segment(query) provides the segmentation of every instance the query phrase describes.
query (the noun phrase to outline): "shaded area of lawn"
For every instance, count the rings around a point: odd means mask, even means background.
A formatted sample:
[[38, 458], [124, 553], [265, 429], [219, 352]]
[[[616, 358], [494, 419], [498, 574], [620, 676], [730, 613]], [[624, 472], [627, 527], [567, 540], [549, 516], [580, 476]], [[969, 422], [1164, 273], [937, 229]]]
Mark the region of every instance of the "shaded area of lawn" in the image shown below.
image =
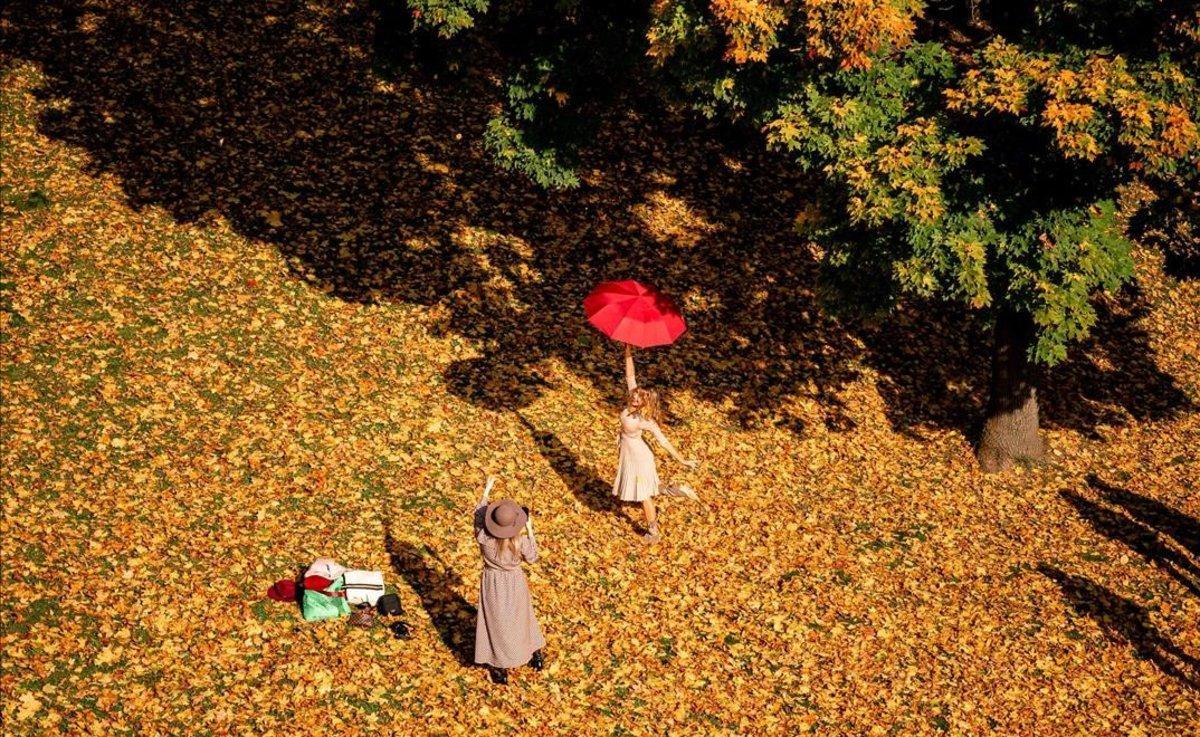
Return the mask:
[[[816, 258], [789, 227], [810, 186], [784, 163], [763, 155], [756, 140], [738, 140], [631, 99], [629, 116], [608, 120], [585, 156], [584, 187], [551, 194], [498, 171], [479, 144], [499, 67], [487, 47], [476, 48], [479, 66], [450, 76], [428, 47], [409, 49], [393, 4], [323, 5], [278, 0], [264, 3], [15, 3], [6, 12], [7, 53], [40, 63], [46, 77], [40, 96], [53, 104], [38, 123], [42, 133], [89, 151], [94, 169], [119, 176], [131, 205], [165, 207], [180, 223], [223, 217], [241, 234], [275, 244], [296, 276], [347, 301], [404, 301], [437, 308], [441, 328], [477, 342], [481, 355], [449, 365], [444, 378], [453, 392], [490, 409], [519, 410], [543, 394], [539, 365], [556, 358], [615, 394], [620, 388], [617, 354], [582, 323], [579, 302], [597, 280], [630, 276], [645, 277], [683, 299], [692, 332], [678, 346], [643, 357], [643, 376], [717, 403], [732, 399], [731, 417], [744, 426], [777, 422], [802, 433], [815, 423], [834, 432], [855, 427], [841, 395], [866, 365], [877, 371], [890, 422], [901, 430], [929, 425], [973, 434], [986, 386], [987, 329], [976, 320], [946, 306], [928, 305], [878, 326], [847, 326], [828, 318], [816, 304]], [[1137, 320], [1145, 310], [1136, 302], [1104, 310], [1095, 341], [1049, 375], [1043, 414], [1047, 425], [1093, 432], [1098, 425], [1166, 417], [1191, 405], [1172, 377], [1160, 371]]]

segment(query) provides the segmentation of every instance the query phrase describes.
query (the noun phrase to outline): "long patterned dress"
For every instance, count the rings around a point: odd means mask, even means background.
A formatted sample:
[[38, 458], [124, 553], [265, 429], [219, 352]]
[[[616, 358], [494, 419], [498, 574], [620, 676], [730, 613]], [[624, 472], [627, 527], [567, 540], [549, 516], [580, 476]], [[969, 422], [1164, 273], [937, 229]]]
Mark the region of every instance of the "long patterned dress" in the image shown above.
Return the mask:
[[534, 653], [545, 646], [545, 640], [535, 616], [526, 577], [521, 567], [522, 560], [534, 563], [538, 556], [536, 541], [531, 537], [520, 537], [518, 546], [521, 556], [512, 558], [510, 553], [502, 559], [498, 556], [500, 543], [485, 530], [484, 519], [486, 505], [481, 504], [474, 511], [474, 529], [483, 560], [476, 631], [475, 662], [499, 668], [510, 668], [526, 665]]

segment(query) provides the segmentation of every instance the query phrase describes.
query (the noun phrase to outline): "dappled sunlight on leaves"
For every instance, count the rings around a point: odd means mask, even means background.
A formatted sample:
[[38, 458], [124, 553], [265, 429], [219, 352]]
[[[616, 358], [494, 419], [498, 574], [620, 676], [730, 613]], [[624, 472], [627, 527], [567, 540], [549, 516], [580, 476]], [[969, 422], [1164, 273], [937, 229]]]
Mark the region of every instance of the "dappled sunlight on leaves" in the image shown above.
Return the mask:
[[[1200, 383], [1195, 330], [1200, 286], [1171, 281], [1151, 259], [1135, 302], [1105, 308], [1124, 343], [1097, 342], [1058, 370], [1086, 407], [1047, 398], [1050, 463], [991, 477], [977, 472], [965, 423], [980, 398], [971, 330], [907, 316], [890, 325], [856, 329], [826, 318], [815, 302], [814, 262], [791, 228], [804, 182], [759, 176], [773, 164], [751, 157], [732, 168], [705, 138], [616, 119], [598, 146], [628, 153], [579, 192], [546, 195], [495, 172], [480, 151], [443, 130], [483, 124], [455, 95], [414, 77], [377, 90], [342, 5], [252, 7], [242, 59], [200, 20], [232, 11], [188, 6], [194, 26], [169, 24], [159, 10], [88, 4], [55, 44], [6, 62], [0, 97], [3, 149], [0, 308], [4, 441], [2, 711], [6, 733], [286, 732], [298, 724], [364, 732], [649, 734], [1182, 734], [1199, 719], [1200, 604], [1196, 539]], [[662, 500], [663, 542], [642, 544], [640, 511], [608, 497], [616, 450], [620, 353], [584, 324], [579, 300], [598, 279], [647, 273], [680, 298], [691, 328], [676, 347], [639, 353], [639, 371], [668, 395], [667, 435], [703, 466], [690, 473], [661, 460], [663, 478], [693, 483], [703, 501]], [[470, 664], [479, 563], [469, 515], [488, 472], [535, 516], [543, 558], [529, 568], [530, 586], [549, 643], [545, 672], [517, 671], [503, 690]], [[400, 593], [414, 634], [407, 642], [334, 623], [305, 624], [293, 608], [263, 598], [267, 587], [320, 555], [381, 571]], [[168, 90], [172, 75], [195, 81], [227, 67], [249, 103], [209, 114], [206, 89]], [[287, 54], [271, 54], [271, 33], [293, 39]], [[666, 158], [651, 156], [666, 136], [680, 144]], [[112, 85], [85, 85], [85, 66]], [[150, 40], [121, 67], [135, 38]]]

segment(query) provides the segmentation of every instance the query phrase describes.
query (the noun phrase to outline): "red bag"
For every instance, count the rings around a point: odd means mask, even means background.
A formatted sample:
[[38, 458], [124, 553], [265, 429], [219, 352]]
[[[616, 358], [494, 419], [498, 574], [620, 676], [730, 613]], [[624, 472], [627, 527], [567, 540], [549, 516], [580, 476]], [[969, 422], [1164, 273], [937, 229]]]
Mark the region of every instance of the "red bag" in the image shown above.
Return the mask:
[[318, 575], [309, 575], [304, 578], [303, 585], [306, 590], [317, 591], [331, 595], [339, 595], [332, 592], [325, 591], [334, 584], [334, 580]]
[[284, 602], [297, 602], [297, 591], [294, 579], [280, 579], [268, 589], [267, 596], [272, 600]]

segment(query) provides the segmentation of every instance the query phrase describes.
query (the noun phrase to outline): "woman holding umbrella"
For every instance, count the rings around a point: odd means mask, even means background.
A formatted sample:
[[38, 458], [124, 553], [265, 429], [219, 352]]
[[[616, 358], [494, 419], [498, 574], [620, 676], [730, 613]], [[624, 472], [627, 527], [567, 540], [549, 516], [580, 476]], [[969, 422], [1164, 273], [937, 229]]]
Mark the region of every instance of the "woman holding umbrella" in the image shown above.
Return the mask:
[[625, 343], [626, 401], [620, 415], [621, 426], [618, 465], [612, 493], [623, 501], [642, 502], [647, 525], [646, 539], [652, 542], [661, 538], [654, 499], [660, 492], [696, 499], [695, 492], [685, 484], [661, 488], [654, 455], [643, 438], [643, 432], [650, 432], [661, 446], [676, 460], [690, 469], [698, 467], [698, 461], [683, 458], [659, 428], [660, 415], [658, 393], [637, 384], [631, 343], [644, 347], [671, 343], [686, 329], [681, 316], [665, 296], [634, 281], [602, 283], [584, 302], [591, 323], [611, 337]]

